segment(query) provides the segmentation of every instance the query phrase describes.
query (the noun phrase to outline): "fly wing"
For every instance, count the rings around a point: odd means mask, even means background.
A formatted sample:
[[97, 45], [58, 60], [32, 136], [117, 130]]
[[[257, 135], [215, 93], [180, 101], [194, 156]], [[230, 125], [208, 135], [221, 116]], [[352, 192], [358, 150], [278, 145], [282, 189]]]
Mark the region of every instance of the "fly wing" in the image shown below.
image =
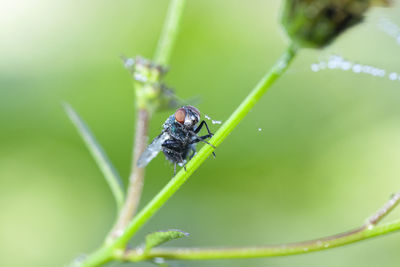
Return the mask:
[[155, 158], [161, 149], [162, 148], [162, 144], [168, 139], [168, 133], [164, 132], [158, 136], [152, 141], [150, 145], [149, 144], [143, 153], [142, 153], [137, 162], [137, 166], [141, 168], [145, 167], [153, 158]]

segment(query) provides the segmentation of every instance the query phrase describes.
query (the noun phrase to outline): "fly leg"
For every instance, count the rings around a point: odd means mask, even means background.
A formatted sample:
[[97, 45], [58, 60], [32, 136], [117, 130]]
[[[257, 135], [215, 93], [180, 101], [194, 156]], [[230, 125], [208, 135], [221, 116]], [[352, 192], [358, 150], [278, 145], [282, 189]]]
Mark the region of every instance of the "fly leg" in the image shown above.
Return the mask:
[[184, 170], [187, 171], [186, 166], [186, 162], [182, 159], [181, 155], [170, 149], [166, 148], [163, 149], [170, 153], [176, 153], [175, 157], [179, 158], [179, 161], [174, 161], [174, 177], [176, 174], [176, 169], [177, 163], [182, 163], [183, 165]]
[[206, 121], [203, 120], [199, 125], [194, 131], [195, 135], [196, 134], [202, 129], [203, 125], [206, 127], [208, 134], [208, 136], [209, 134], [211, 138], [213, 135], [209, 129], [208, 125], [207, 125]]
[[167, 147], [163, 146], [163, 149], [164, 153], [168, 153], [168, 154], [167, 158], [174, 163], [174, 176], [176, 176], [176, 166], [178, 161], [177, 160], [177, 155], [176, 157], [177, 152]]
[[184, 159], [183, 159], [181, 155], [179, 155], [181, 162], [183, 165], [184, 170], [187, 171], [186, 167], [186, 163]]
[[174, 176], [176, 176], [176, 167], [177, 163], [175, 161], [174, 166]]
[[190, 148], [193, 153], [190, 155], [189, 160], [190, 160], [195, 156], [196, 152], [196, 150], [193, 144], [191, 144]]
[[[216, 147], [204, 139], [209, 138], [213, 135], [210, 136], [210, 134], [208, 135], [203, 136], [199, 137], [197, 136], [192, 140], [191, 144], [196, 144], [194, 143], [202, 142], [209, 145], [215, 149]], [[215, 159], [216, 156], [214, 150], [212, 153]]]
[[[209, 141], [203, 140], [206, 138], [202, 137], [198, 137], [191, 142], [194, 143], [202, 142], [206, 144], [207, 144], [215, 149], [216, 147], [208, 142]], [[208, 136], [205, 137], [208, 138]]]
[[[199, 125], [193, 132], [195, 134], [193, 134], [196, 138], [191, 142], [193, 143], [202, 142], [207, 144], [213, 147], [213, 148], [217, 148], [211, 144], [204, 139], [210, 138], [213, 136], [213, 132], [212, 134], [211, 132], [206, 122], [206, 121], [203, 120]], [[208, 134], [204, 136], [199, 137], [198, 138], [197, 133], [199, 133], [203, 126], [205, 126], [207, 130]], [[212, 152], [212, 153], [214, 157], [216, 156], [214, 152]]]

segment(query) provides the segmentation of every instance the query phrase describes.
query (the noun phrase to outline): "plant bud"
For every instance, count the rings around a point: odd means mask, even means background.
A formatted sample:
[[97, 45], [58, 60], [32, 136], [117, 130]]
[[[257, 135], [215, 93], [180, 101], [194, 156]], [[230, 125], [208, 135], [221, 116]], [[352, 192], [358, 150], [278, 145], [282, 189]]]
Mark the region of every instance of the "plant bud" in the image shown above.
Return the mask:
[[285, 0], [281, 21], [288, 35], [291, 39], [293, 43], [299, 47], [322, 48], [331, 43], [333, 40], [347, 29], [361, 22], [366, 11], [373, 5], [389, 5], [389, 0]]
[[152, 113], [158, 111], [172, 108], [177, 106], [177, 97], [172, 90], [167, 87], [163, 82], [164, 77], [168, 70], [162, 66], [157, 64], [150, 60], [138, 56], [135, 58], [123, 58], [124, 65], [129, 71], [133, 77], [134, 85], [138, 106], [140, 108], [145, 109]]

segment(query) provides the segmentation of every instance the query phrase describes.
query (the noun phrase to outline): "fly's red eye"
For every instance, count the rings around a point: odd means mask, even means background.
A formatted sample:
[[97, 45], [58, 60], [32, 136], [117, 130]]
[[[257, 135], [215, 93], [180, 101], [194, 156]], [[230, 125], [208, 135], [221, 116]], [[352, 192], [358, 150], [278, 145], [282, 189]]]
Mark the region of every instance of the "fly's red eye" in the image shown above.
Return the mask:
[[184, 123], [186, 115], [186, 110], [185, 112], [184, 108], [179, 108], [175, 113], [175, 117], [176, 121], [182, 124]]

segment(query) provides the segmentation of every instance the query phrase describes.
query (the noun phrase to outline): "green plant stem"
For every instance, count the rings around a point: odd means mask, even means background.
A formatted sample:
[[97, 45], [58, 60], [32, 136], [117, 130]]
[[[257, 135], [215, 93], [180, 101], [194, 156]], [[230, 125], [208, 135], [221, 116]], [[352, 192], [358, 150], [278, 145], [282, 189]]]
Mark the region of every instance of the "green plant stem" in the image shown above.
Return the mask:
[[[106, 240], [107, 243], [113, 239], [121, 235], [137, 210], [140, 200], [144, 182], [145, 168], [141, 168], [137, 167], [136, 162], [145, 149], [148, 137], [147, 134], [151, 113], [150, 109], [142, 108], [137, 109], [136, 130], [133, 148], [133, 154], [128, 188], [125, 202], [114, 226], [110, 232]], [[171, 0], [160, 39], [155, 53], [154, 60], [157, 63], [161, 65], [167, 65], [171, 56], [173, 47], [177, 37], [180, 19], [181, 19], [185, 0]], [[141, 94], [136, 94], [137, 96]], [[141, 102], [146, 103], [146, 101]]]
[[133, 262], [147, 260], [159, 257], [166, 259], [193, 260], [227, 259], [244, 258], [273, 257], [306, 253], [328, 249], [349, 244], [377, 236], [388, 234], [392, 232], [400, 230], [400, 220], [397, 221], [379, 226], [371, 227], [363, 226], [357, 229], [345, 233], [305, 242], [271, 246], [236, 248], [156, 248], [145, 254], [141, 251], [136, 250], [132, 250], [124, 254], [119, 260]]
[[120, 176], [109, 159], [107, 155], [104, 150], [98, 142], [88, 126], [84, 121], [72, 107], [68, 103], [63, 103], [64, 107], [67, 114], [75, 126], [85, 143], [104, 176], [114, 196], [117, 206], [117, 210], [120, 211], [124, 203], [124, 197], [123, 187]]
[[[123, 248], [129, 241], [132, 237], [163, 204], [174, 194], [193, 173], [206, 159], [213, 152], [213, 147], [205, 145], [199, 152], [187, 165], [187, 170], [181, 170], [133, 219], [127, 227], [125, 231], [113, 244], [116, 248]], [[279, 78], [288, 67], [290, 63], [296, 55], [296, 49], [292, 46], [290, 46], [283, 56], [279, 59], [270, 72], [264, 77], [236, 110], [217, 132], [209, 142], [215, 146], [218, 146], [229, 134], [246, 115], [262, 96], [270, 87], [277, 78]]]
[[233, 248], [172, 248], [166, 249], [160, 248], [156, 248], [146, 253], [141, 250], [131, 250], [116, 256], [120, 256], [119, 260], [136, 262], [137, 261], [147, 260], [159, 257], [167, 259], [196, 260], [218, 259], [249, 258], [266, 257], [283, 256], [313, 252], [345, 245], [371, 238], [377, 236], [388, 234], [400, 230], [400, 220], [389, 223], [379, 226], [375, 226], [400, 203], [400, 191], [392, 196], [388, 202], [383, 205], [380, 209], [367, 219], [366, 223], [357, 229], [327, 237], [310, 241], [279, 245], [255, 247]]
[[85, 266], [97, 266], [112, 259], [135, 262], [140, 261], [149, 260], [160, 257], [166, 259], [193, 260], [248, 258], [268, 257], [285, 256], [306, 253], [323, 250], [345, 245], [364, 240], [374, 237], [384, 235], [400, 230], [400, 220], [378, 226], [375, 226], [396, 207], [400, 202], [400, 191], [391, 197], [382, 207], [366, 220], [366, 223], [357, 229], [327, 237], [317, 239], [310, 241], [287, 244], [255, 247], [231, 248], [156, 248], [146, 252], [142, 249], [135, 249], [126, 251], [122, 250], [116, 250], [112, 254], [112, 248], [104, 248], [91, 256], [91, 260], [98, 265], [82, 265]]
[[154, 58], [155, 62], [161, 65], [167, 65], [169, 62], [179, 29], [179, 26], [185, 4], [185, 0], [172, 0], [170, 4], [162, 33], [158, 43]]
[[109, 262], [113, 259], [113, 253], [111, 249], [104, 247], [102, 247], [86, 258], [84, 260], [76, 262], [73, 262], [70, 267], [94, 267], [101, 266]]
[[143, 186], [145, 170], [145, 168], [140, 168], [135, 165], [140, 156], [143, 152], [145, 150], [148, 137], [147, 135], [149, 122], [150, 118], [150, 114], [147, 110], [143, 109], [139, 109], [137, 112], [136, 127], [131, 168], [132, 168], [131, 173], [129, 179], [129, 184], [126, 198], [123, 206], [118, 217], [117, 221], [109, 235], [108, 239], [112, 239], [117, 237], [121, 235], [131, 219], [136, 212], [139, 204]]

